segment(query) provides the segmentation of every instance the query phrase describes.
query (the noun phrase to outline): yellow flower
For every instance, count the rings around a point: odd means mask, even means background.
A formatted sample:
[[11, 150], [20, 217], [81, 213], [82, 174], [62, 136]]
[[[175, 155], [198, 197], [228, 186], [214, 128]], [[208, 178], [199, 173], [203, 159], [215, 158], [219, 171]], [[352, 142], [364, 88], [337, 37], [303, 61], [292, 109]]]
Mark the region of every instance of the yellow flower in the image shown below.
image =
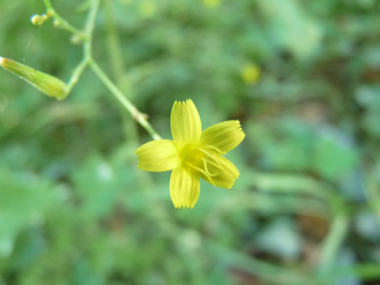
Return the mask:
[[248, 84], [252, 84], [257, 82], [258, 81], [259, 81], [261, 74], [260, 68], [258, 66], [251, 63], [247, 64], [246, 64], [242, 70], [241, 75], [245, 83], [246, 82]]
[[170, 184], [170, 193], [173, 203], [176, 208], [193, 208], [198, 198], [200, 190], [200, 182], [199, 177], [215, 186], [226, 188], [231, 188], [240, 174], [234, 165], [222, 155], [231, 150], [241, 143], [245, 136], [238, 120], [227, 121], [211, 126], [202, 132], [201, 121], [197, 110], [192, 100], [190, 99], [185, 102], [175, 102], [172, 109], [171, 116], [171, 129], [173, 140], [160, 140], [148, 142], [137, 149], [136, 153], [139, 159], [138, 167], [144, 171], [159, 172], [173, 170], [171, 175]]
[[221, 1], [219, 0], [203, 0], [203, 4], [207, 7], [209, 8], [213, 8], [219, 6]]
[[149, 18], [155, 15], [157, 9], [155, 3], [152, 1], [145, 1], [141, 3], [140, 4], [139, 9], [142, 16], [146, 18]]

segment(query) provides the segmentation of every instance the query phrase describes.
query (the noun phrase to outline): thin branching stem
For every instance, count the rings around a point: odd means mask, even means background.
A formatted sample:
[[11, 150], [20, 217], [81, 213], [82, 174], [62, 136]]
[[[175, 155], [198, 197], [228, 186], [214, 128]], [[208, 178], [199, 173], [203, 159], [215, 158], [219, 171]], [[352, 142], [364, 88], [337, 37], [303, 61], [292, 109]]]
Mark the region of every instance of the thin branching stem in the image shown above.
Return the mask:
[[59, 25], [61, 28], [66, 30], [77, 36], [82, 40], [86, 40], [87, 37], [86, 36], [83, 32], [79, 30], [70, 24], [55, 11], [51, 4], [50, 0], [44, 0], [46, 8], [47, 8], [47, 15], [51, 15], [52, 17], [58, 21]]
[[85, 57], [82, 60], [76, 67], [72, 73], [72, 76], [71, 76], [66, 88], [66, 95], [63, 99], [67, 97], [70, 93], [73, 88], [79, 80], [80, 77], [85, 70], [88, 66], [90, 62], [89, 58]]
[[92, 57], [92, 39], [93, 31], [95, 27], [96, 17], [98, 12], [100, 1], [101, 0], [93, 0], [91, 4], [91, 8], [88, 15], [84, 30], [86, 35], [87, 39], [84, 44], [84, 56], [89, 60], [89, 62]]
[[162, 139], [161, 137], [154, 129], [147, 120], [145, 115], [138, 110], [124, 95], [117, 87], [109, 78], [94, 60], [90, 64], [91, 68], [98, 77], [105, 85], [111, 92], [114, 96], [128, 111], [137, 122], [151, 135], [153, 139], [158, 140]]
[[162, 137], [158, 134], [147, 120], [145, 115], [138, 110], [109, 78], [92, 57], [92, 39], [95, 26], [96, 18], [99, 8], [100, 0], [92, 0], [90, 9], [84, 29], [84, 33], [72, 26], [58, 14], [55, 11], [51, 4], [50, 0], [44, 0], [47, 9], [47, 13], [52, 15], [57, 20], [61, 23], [61, 27], [78, 36], [83, 40], [83, 59], [74, 70], [67, 86], [66, 98], [87, 67], [91, 66], [92, 70], [111, 92], [115, 97], [127, 110], [138, 123], [151, 135], [153, 139], [158, 140]]

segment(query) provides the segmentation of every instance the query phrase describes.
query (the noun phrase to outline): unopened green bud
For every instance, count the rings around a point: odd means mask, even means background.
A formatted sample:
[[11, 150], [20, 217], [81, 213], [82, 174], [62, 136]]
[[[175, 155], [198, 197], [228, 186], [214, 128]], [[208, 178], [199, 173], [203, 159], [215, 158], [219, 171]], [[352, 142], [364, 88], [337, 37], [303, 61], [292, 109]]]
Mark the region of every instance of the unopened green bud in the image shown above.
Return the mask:
[[23, 79], [37, 88], [44, 93], [52, 97], [56, 97], [60, 100], [64, 99], [67, 95], [67, 87], [66, 83], [59, 79], [55, 77], [45, 73], [36, 70], [27, 66], [14, 61], [10, 59], [0, 57], [0, 65], [5, 69], [17, 75]]
[[55, 18], [53, 23], [55, 27], [57, 27], [61, 26], [61, 22], [58, 20], [56, 19]]
[[70, 39], [71, 43], [77, 45], [75, 44], [79, 44], [80, 43], [82, 39], [77, 35], [72, 35]]
[[41, 16], [41, 15], [36, 14], [32, 16], [31, 17], [31, 21], [33, 24], [34, 25], [42, 25], [46, 19], [46, 17], [45, 16]]

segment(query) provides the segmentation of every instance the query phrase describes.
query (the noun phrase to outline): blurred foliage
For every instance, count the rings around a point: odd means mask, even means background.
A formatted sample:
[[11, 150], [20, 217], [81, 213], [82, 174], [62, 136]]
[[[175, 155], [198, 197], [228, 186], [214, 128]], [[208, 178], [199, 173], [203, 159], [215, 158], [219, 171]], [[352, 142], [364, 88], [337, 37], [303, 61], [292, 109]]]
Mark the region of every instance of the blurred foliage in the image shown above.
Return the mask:
[[[169, 199], [169, 173], [149, 174], [138, 170], [134, 151], [140, 144], [151, 139], [144, 130], [138, 127], [91, 71], [86, 71], [65, 101], [58, 103], [4, 70], [0, 73], [0, 284], [378, 284], [380, 280], [380, 2], [375, 0], [317, 1], [283, 0], [182, 0], [103, 0], [94, 32], [94, 57], [139, 109], [148, 114], [152, 124], [164, 138], [170, 138], [169, 117], [173, 101], [191, 98], [198, 107], [204, 128], [226, 119], [240, 119], [247, 136], [243, 143], [228, 156], [242, 173], [231, 190], [219, 189], [202, 182], [200, 198], [193, 210], [176, 210]], [[48, 20], [41, 26], [33, 26], [29, 16], [45, 13], [43, 0], [0, 0], [0, 55], [18, 61], [67, 81], [71, 73], [82, 57], [82, 50], [68, 32], [57, 28]], [[91, 1], [57, 0], [52, 3], [55, 9], [74, 26], [82, 28]]]

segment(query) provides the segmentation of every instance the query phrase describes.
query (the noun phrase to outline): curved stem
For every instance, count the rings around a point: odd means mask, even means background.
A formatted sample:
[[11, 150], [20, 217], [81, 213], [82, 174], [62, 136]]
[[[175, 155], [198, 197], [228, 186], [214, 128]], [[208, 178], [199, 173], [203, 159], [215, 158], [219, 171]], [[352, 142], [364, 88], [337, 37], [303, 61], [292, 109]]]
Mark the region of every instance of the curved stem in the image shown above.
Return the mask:
[[346, 237], [347, 233], [349, 229], [349, 220], [348, 216], [344, 213], [337, 213], [333, 219], [330, 230], [328, 234], [323, 242], [321, 249], [321, 258], [319, 268], [319, 274], [323, 277], [329, 276], [334, 269], [336, 265], [336, 261], [337, 257]]
[[[102, 10], [104, 15], [105, 21], [107, 40], [106, 39], [108, 50], [108, 56], [110, 60], [113, 76], [112, 76], [116, 85], [123, 94], [128, 95], [127, 99], [132, 100], [133, 94], [128, 78], [125, 78], [126, 70], [124, 63], [122, 52], [121, 44], [118, 36], [117, 27], [114, 17], [113, 4], [113, 0], [104, 0], [103, 3]], [[123, 116], [123, 120], [125, 132], [128, 137], [128, 143], [129, 143], [137, 148], [139, 143], [138, 135], [138, 131], [136, 122], [128, 115], [130, 114], [126, 114]]]
[[60, 17], [54, 10], [49, 0], [44, 0], [48, 13], [52, 14], [53, 17], [60, 21], [64, 28], [80, 36], [84, 40], [83, 49], [84, 56], [83, 59], [74, 70], [67, 87], [66, 97], [78, 81], [82, 73], [83, 73], [87, 66], [91, 66], [92, 69], [98, 77], [106, 86], [120, 103], [125, 107], [136, 121], [156, 140], [162, 139], [147, 120], [145, 115], [138, 110], [123, 94], [113, 82], [109, 78], [92, 58], [92, 36], [95, 25], [97, 13], [99, 8], [100, 0], [92, 0], [90, 9], [83, 33], [73, 27]]
[[98, 77], [106, 86], [120, 103], [124, 106], [136, 121], [151, 135], [153, 139], [158, 140], [162, 139], [160, 136], [146, 119], [146, 116], [137, 109], [122, 93], [117, 87], [108, 77], [99, 66], [95, 61], [91, 61], [90, 66], [94, 72]]
[[89, 64], [90, 62], [90, 58], [89, 60], [86, 56], [76, 67], [72, 73], [72, 76], [71, 76], [66, 88], [66, 96], [61, 99], [62, 100], [66, 98], [70, 93], [73, 88], [78, 81], [80, 77]]
[[[92, 60], [92, 35], [95, 25], [96, 17], [99, 7], [100, 0], [93, 0], [88, 16], [84, 30], [86, 32], [83, 34], [85, 37], [83, 48], [83, 58], [81, 62], [77, 66], [74, 70], [70, 79], [67, 85], [66, 92], [66, 96], [63, 98], [61, 100], [67, 97], [75, 85], [78, 81], [80, 77]], [[48, 9], [52, 10], [52, 8], [49, 0], [45, 0], [45, 3]]]
[[87, 38], [87, 36], [81, 31], [76, 28], [70, 24], [57, 13], [52, 6], [50, 0], [44, 0], [46, 8], [47, 8], [47, 15], [51, 15], [54, 18], [59, 22], [60, 27], [74, 34], [80, 38], [82, 40], [86, 40]]
[[87, 39], [84, 44], [84, 55], [86, 59], [90, 60], [92, 56], [92, 36], [95, 25], [97, 13], [99, 8], [100, 0], [93, 0], [91, 4], [91, 8], [86, 22], [84, 30], [86, 35]]

